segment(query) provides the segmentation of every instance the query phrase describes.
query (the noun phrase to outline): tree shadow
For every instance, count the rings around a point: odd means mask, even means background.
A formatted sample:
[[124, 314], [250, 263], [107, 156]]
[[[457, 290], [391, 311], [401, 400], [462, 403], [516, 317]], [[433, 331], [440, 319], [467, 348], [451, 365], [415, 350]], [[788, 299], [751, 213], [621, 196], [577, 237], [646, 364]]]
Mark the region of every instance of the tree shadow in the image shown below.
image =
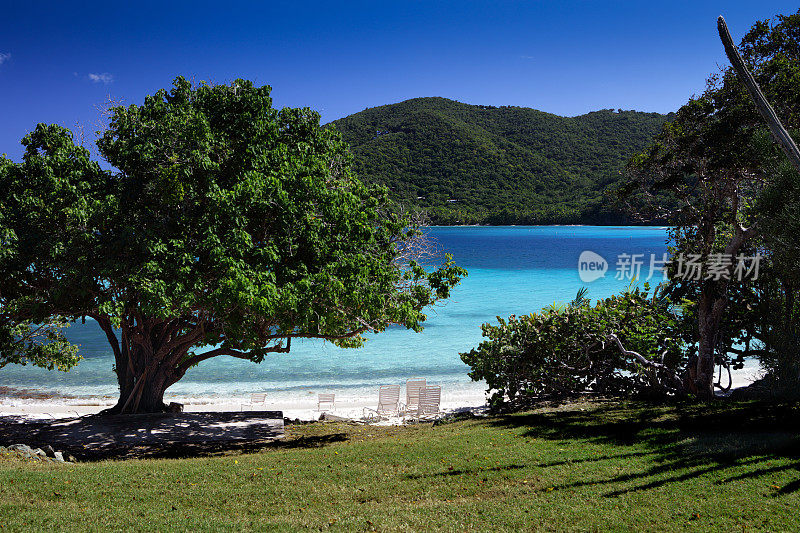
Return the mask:
[[[582, 440], [586, 442], [619, 446], [634, 446], [639, 450], [626, 453], [545, 463], [536, 466], [545, 468], [568, 464], [625, 459], [650, 456], [653, 465], [636, 472], [565, 483], [548, 489], [565, 489], [591, 485], [606, 485], [610, 490], [604, 496], [613, 497], [632, 492], [644, 491], [710, 474], [724, 479], [719, 484], [789, 471], [800, 471], [800, 461], [790, 461], [778, 466], [765, 464], [775, 459], [800, 459], [800, 410], [797, 403], [726, 402], [708, 404], [692, 403], [661, 404], [636, 402], [602, 403], [583, 410], [573, 409], [499, 416], [488, 422], [493, 426], [507, 429], [522, 428], [524, 437], [553, 440]], [[800, 490], [800, 478], [779, 488], [776, 495], [788, 494]], [[740, 473], [742, 467], [748, 468], [748, 472]]]
[[409, 479], [419, 479], [456, 476], [475, 474], [477, 475], [489, 472], [497, 472], [522, 469], [527, 468], [527, 465], [511, 464], [512, 465], [473, 469], [450, 469], [443, 471], [424, 474], [409, 474], [405, 476]]
[[0, 421], [0, 444], [26, 444], [34, 448], [48, 445], [81, 461], [139, 458], [181, 458], [243, 452], [250, 452], [272, 447], [296, 448], [320, 446], [347, 438], [340, 435], [328, 435], [275, 442], [284, 437], [284, 420], [281, 412], [251, 411], [247, 412], [166, 413], [140, 415], [101, 415], [46, 421], [35, 421], [7, 418]]

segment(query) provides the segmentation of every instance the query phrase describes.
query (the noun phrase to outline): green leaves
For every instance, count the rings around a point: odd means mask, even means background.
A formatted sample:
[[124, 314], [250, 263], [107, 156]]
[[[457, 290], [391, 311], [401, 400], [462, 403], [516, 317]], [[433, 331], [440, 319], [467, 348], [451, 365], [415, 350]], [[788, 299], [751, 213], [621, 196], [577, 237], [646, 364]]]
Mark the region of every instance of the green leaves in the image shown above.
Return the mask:
[[[655, 215], [675, 222], [672, 255], [695, 255], [705, 262], [714, 254], [753, 256], [759, 254], [763, 259], [759, 279], [683, 279], [674, 275], [670, 291], [675, 301], [685, 301], [680, 334], [688, 346], [697, 347], [697, 374], [705, 381], [696, 387], [711, 396], [711, 368], [715, 362], [741, 366], [745, 357], [779, 358], [792, 367], [795, 381], [800, 374], [796, 349], [798, 337], [797, 302], [797, 203], [798, 177], [772, 139], [751, 98], [731, 67], [709, 78], [705, 93], [683, 105], [650, 148], [629, 162], [630, 191], [638, 187], [650, 208], [639, 213], [643, 218]], [[755, 24], [738, 45], [761, 88], [783, 124], [795, 133], [800, 127], [800, 12]], [[664, 202], [663, 190], [670, 191], [671, 202]]]
[[617, 181], [626, 158], [646, 145], [667, 117], [659, 114], [604, 110], [577, 117], [564, 118], [527, 108], [475, 106], [440, 98], [418, 98], [395, 104], [368, 109], [336, 121], [330, 126], [337, 128], [353, 149], [355, 170], [363, 179], [390, 187], [392, 197], [406, 205], [423, 208], [435, 223], [547, 224], [620, 222], [622, 214], [610, 208], [604, 200], [603, 188]]
[[683, 362], [681, 344], [675, 340], [678, 323], [670, 302], [662, 298], [651, 298], [646, 290], [637, 287], [590, 305], [582, 291], [570, 305], [548, 307], [541, 312], [519, 317], [497, 318], [497, 325], [485, 324], [481, 328], [486, 339], [476, 348], [460, 356], [471, 368], [470, 377], [474, 380], [486, 380], [490, 390], [494, 390], [491, 402], [496, 408], [506, 403], [518, 406], [537, 398], [569, 395], [590, 390], [606, 394], [626, 394], [661, 388], [661, 383], [638, 360], [621, 352], [616, 344], [611, 341], [611, 334], [616, 335], [628, 349], [639, 353], [645, 358], [660, 362], [663, 353], [665, 365], [676, 370]]
[[447, 295], [465, 273], [448, 258], [432, 273], [409, 261], [418, 233], [414, 224], [389, 201], [386, 188], [365, 186], [351, 172], [349, 150], [335, 131], [319, 128], [319, 114], [308, 109], [273, 109], [269, 89], [241, 79], [228, 86], [193, 85], [179, 76], [171, 89], [147, 97], [142, 105], [113, 108], [109, 125], [96, 144], [115, 172], [103, 172], [83, 148], [75, 146], [67, 129], [40, 124], [25, 140], [28, 151], [22, 164], [0, 159], [0, 236], [5, 244], [0, 252], [0, 305], [11, 323], [89, 316], [123, 327], [132, 354], [147, 344], [147, 355], [129, 365], [140, 372], [158, 356], [176, 380], [203, 355], [185, 356], [195, 346], [216, 345], [224, 352], [257, 361], [292, 337], [320, 337], [347, 347], [363, 343], [361, 334], [399, 324], [418, 331], [425, 319], [422, 308]]
[[79, 362], [78, 347], [70, 343], [63, 334], [63, 329], [69, 326], [68, 322], [59, 317], [54, 317], [50, 322], [39, 325], [28, 322], [12, 323], [8, 321], [0, 322], [0, 368], [8, 364], [18, 364], [23, 365], [30, 364], [50, 370], [57, 369], [63, 371], [67, 371]]

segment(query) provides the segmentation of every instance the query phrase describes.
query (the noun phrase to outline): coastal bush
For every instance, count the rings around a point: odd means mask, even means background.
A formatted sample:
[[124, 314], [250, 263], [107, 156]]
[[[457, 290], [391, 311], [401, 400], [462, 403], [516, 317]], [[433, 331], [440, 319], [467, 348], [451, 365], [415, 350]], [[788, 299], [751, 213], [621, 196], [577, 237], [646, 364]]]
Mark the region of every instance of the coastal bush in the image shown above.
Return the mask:
[[626, 395], [646, 393], [667, 394], [681, 389], [678, 372], [684, 360], [677, 312], [659, 288], [650, 295], [648, 286], [641, 289], [637, 287], [598, 301], [594, 305], [580, 297], [568, 305], [549, 307], [538, 313], [505, 319], [498, 317], [498, 324], [483, 324], [482, 329], [485, 340], [476, 348], [461, 355], [462, 360], [471, 367], [470, 376], [474, 381], [485, 380], [492, 394], [490, 401], [493, 407], [520, 407], [542, 398], [567, 396], [590, 391], [607, 395]]

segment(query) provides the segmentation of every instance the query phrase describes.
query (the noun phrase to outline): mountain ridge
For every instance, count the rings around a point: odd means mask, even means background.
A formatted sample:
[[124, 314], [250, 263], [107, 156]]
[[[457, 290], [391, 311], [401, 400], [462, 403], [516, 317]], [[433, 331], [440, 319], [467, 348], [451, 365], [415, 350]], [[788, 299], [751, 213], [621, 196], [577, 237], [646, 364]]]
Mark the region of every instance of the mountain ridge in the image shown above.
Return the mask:
[[354, 156], [354, 170], [364, 181], [386, 185], [396, 201], [426, 211], [432, 224], [558, 224], [587, 223], [607, 224], [630, 223], [625, 215], [610, 205], [605, 192], [619, 181], [625, 161], [646, 146], [670, 116], [657, 113], [605, 109], [571, 117], [565, 117], [525, 107], [471, 105], [440, 97], [421, 97], [367, 109], [331, 122], [328, 126], [339, 130]]

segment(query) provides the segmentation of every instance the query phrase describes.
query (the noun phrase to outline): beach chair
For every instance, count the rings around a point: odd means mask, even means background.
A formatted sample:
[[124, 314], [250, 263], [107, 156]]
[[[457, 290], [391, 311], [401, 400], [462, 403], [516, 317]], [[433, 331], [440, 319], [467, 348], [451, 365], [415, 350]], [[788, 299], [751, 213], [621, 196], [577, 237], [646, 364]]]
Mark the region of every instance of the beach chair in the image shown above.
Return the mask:
[[427, 419], [435, 419], [440, 415], [441, 391], [441, 386], [425, 386], [420, 389], [419, 396], [419, 404], [415, 413], [412, 413], [412, 417], [420, 420]]
[[379, 394], [378, 409], [364, 408], [363, 413], [363, 417], [368, 420], [379, 419], [383, 417], [394, 416], [399, 416], [400, 385], [386, 385], [379, 388]]
[[403, 405], [401, 410], [406, 413], [413, 413], [418, 409], [419, 403], [419, 392], [421, 388], [426, 386], [426, 380], [423, 378], [413, 378], [406, 381], [406, 403]]
[[266, 393], [255, 393], [250, 395], [250, 401], [245, 403], [241, 404], [241, 410], [244, 411], [245, 407], [251, 408], [257, 407], [266, 408]]
[[320, 393], [318, 396], [318, 402], [317, 411], [331, 411], [335, 409], [335, 393]]

